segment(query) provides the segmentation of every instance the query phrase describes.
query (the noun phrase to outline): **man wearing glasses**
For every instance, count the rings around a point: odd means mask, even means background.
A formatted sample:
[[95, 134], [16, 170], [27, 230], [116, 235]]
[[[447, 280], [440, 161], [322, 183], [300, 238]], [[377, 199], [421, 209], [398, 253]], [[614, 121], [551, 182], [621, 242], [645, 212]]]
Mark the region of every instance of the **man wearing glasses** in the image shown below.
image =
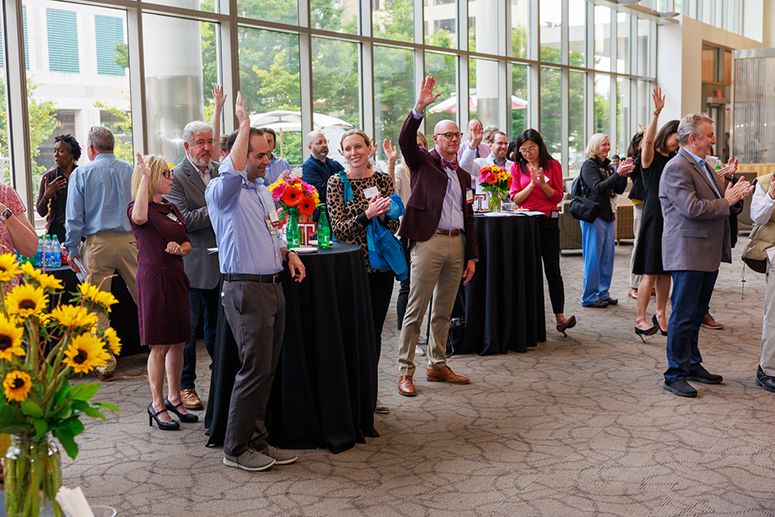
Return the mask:
[[[338, 162], [327, 157], [329, 151], [328, 142], [325, 136], [321, 132], [314, 131], [307, 134], [307, 142], [311, 155], [302, 165], [303, 174], [302, 179], [316, 188], [319, 194], [320, 200], [324, 205], [326, 203], [327, 183], [329, 178], [340, 171], [344, 170], [343, 166]], [[318, 211], [316, 211], [312, 219], [317, 220]]]
[[506, 158], [509, 143], [506, 134], [500, 131], [495, 131], [492, 135], [492, 143], [490, 146], [490, 154], [484, 158], [474, 158], [472, 153], [464, 153], [459, 165], [472, 174], [472, 187], [478, 193], [482, 193], [482, 186], [477, 183], [478, 171], [487, 166], [495, 165], [508, 171], [514, 163]]
[[400, 336], [398, 389], [402, 396], [415, 396], [416, 392], [413, 382], [415, 367], [413, 360], [423, 318], [431, 296], [434, 296], [431, 319], [432, 330], [428, 348], [427, 380], [466, 385], [470, 379], [454, 373], [446, 364], [446, 346], [451, 314], [461, 279], [466, 283], [472, 278], [478, 258], [472, 204], [471, 176], [456, 161], [462, 135], [454, 121], [444, 120], [435, 125], [433, 139], [436, 147], [430, 152], [418, 146], [416, 136], [427, 106], [433, 103], [440, 95], [433, 93], [435, 82], [434, 77], [429, 77], [423, 82], [414, 108], [405, 121], [399, 137], [399, 144], [407, 165], [411, 172], [411, 192], [399, 233], [410, 241], [411, 266], [411, 282], [408, 303]]

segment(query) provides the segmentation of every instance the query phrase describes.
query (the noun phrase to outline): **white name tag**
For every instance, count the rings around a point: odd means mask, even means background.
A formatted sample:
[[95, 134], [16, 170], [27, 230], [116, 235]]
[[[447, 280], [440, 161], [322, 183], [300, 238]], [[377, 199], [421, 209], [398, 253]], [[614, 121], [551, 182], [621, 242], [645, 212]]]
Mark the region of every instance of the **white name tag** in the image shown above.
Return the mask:
[[469, 189], [466, 189], [466, 202], [469, 204], [473, 203], [474, 197], [473, 190]]
[[373, 197], [380, 193], [377, 187], [370, 187], [363, 190], [364, 196], [369, 200]]
[[174, 212], [171, 212], [167, 214], [167, 217], [173, 221], [173, 222], [178, 223], [179, 221], [179, 219]]

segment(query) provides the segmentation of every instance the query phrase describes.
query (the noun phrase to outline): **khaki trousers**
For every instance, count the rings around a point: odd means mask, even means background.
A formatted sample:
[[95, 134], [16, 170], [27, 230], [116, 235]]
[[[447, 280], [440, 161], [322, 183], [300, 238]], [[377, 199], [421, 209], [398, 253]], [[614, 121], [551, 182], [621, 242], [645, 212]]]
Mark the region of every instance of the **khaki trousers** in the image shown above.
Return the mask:
[[432, 295], [434, 300], [430, 319], [431, 329], [427, 353], [429, 369], [440, 369], [446, 365], [446, 346], [451, 314], [465, 267], [465, 237], [462, 233], [456, 237], [435, 234], [426, 242], [414, 242], [410, 250], [411, 258], [411, 280], [407, 310], [405, 314], [400, 335], [399, 366], [400, 375], [413, 376], [415, 371], [414, 355], [426, 309]]
[[761, 342], [762, 352], [759, 364], [764, 372], [769, 376], [775, 376], [775, 276], [775, 269], [772, 264], [768, 261], [766, 280], [765, 300]]
[[[80, 254], [83, 265], [90, 273], [90, 283], [98, 287], [103, 291], [111, 292], [112, 277], [117, 270], [125, 282], [133, 299], [137, 304], [137, 298], [135, 284], [137, 265], [137, 247], [132, 232], [124, 232], [102, 231], [87, 237], [85, 242], [81, 244]], [[104, 368], [98, 368], [98, 371], [112, 372], [117, 365], [113, 354]], [[103, 329], [109, 327], [109, 321], [104, 315], [98, 314], [98, 325]]]

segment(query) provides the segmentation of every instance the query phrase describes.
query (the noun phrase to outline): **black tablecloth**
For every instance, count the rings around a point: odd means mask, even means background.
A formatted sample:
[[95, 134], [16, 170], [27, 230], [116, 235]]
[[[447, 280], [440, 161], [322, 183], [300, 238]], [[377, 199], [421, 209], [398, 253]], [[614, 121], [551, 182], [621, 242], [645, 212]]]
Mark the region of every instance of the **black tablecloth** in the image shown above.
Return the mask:
[[540, 240], [536, 216], [492, 216], [476, 215], [475, 220], [479, 259], [473, 279], [465, 286], [465, 329], [460, 353], [477, 353], [484, 356], [513, 350], [524, 353], [530, 347], [546, 340], [543, 281]]
[[[120, 357], [133, 355], [146, 352], [140, 345], [137, 307], [122, 277], [117, 272], [111, 283], [111, 291], [118, 301], [113, 307], [109, 315], [110, 324], [115, 330], [122, 343], [122, 347]], [[46, 272], [63, 281], [64, 289], [61, 302], [67, 304], [70, 300], [70, 293], [77, 291], [78, 281], [75, 273], [67, 266], [52, 268], [46, 268]], [[50, 303], [54, 304], [60, 301], [51, 299]]]
[[[311, 254], [302, 254], [301, 258], [306, 268], [307, 278], [301, 283], [293, 282], [287, 270], [283, 272], [283, 287], [286, 299], [286, 325], [281, 355], [268, 406], [266, 421], [270, 444], [285, 448], [313, 448], [326, 447], [335, 453], [352, 448], [356, 442], [363, 443], [366, 437], [377, 437], [373, 418], [377, 384], [377, 354], [366, 266], [360, 246], [333, 243], [331, 248]], [[229, 404], [235, 376], [240, 367], [236, 344], [221, 305], [218, 316], [218, 325], [209, 398], [205, 422], [210, 437], [207, 446], [222, 446], [228, 419]]]

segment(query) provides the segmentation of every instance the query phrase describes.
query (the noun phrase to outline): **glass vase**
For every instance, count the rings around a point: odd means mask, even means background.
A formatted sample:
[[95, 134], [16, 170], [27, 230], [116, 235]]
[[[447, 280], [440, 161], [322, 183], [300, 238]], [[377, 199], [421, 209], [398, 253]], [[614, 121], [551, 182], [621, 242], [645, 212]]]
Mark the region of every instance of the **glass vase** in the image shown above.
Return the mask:
[[11, 444], [6, 453], [4, 472], [6, 515], [10, 517], [37, 517], [46, 506], [53, 506], [54, 516], [60, 517], [64, 514], [54, 499], [62, 483], [60, 452], [51, 432], [33, 440], [29, 434], [11, 435]]
[[489, 206], [490, 212], [501, 212], [501, 207], [502, 201], [500, 195], [496, 193], [491, 192], [489, 196]]

